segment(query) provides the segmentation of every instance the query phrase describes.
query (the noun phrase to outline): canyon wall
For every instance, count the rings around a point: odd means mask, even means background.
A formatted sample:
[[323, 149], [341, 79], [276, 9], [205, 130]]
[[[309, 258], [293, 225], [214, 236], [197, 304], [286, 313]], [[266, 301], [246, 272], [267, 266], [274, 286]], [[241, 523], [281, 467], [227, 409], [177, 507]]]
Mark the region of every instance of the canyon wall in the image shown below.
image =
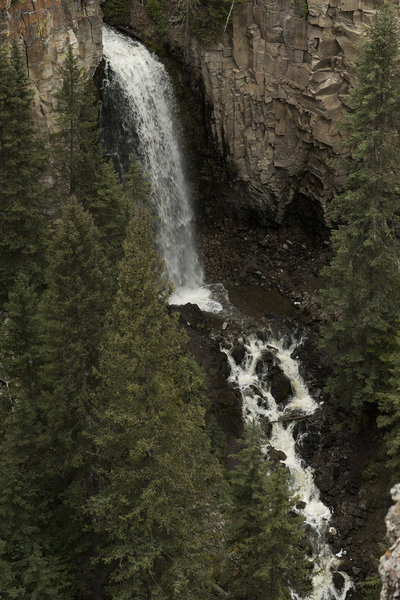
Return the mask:
[[15, 40], [19, 43], [25, 55], [29, 75], [34, 91], [34, 105], [40, 129], [44, 133], [51, 133], [55, 129], [54, 94], [59, 84], [58, 70], [65, 57], [67, 45], [71, 44], [82, 61], [82, 66], [92, 74], [100, 62], [102, 55], [102, 40], [101, 36], [102, 14], [98, 0], [0, 0], [0, 40], [7, 45]]
[[354, 81], [354, 62], [364, 25], [369, 23], [377, 7], [375, 0], [308, 0], [308, 15], [304, 15], [300, 0], [255, 0], [235, 4], [232, 30], [224, 34], [222, 42], [206, 46], [193, 38], [190, 49], [191, 62], [204, 85], [205, 98], [211, 112], [211, 128], [220, 150], [236, 168], [239, 178], [247, 184], [248, 194], [247, 202], [261, 214], [267, 214], [279, 223], [283, 218], [288, 205], [302, 196], [316, 201], [326, 215], [327, 203], [342, 179], [328, 162], [340, 151], [341, 136], [337, 123], [343, 113], [346, 93]]

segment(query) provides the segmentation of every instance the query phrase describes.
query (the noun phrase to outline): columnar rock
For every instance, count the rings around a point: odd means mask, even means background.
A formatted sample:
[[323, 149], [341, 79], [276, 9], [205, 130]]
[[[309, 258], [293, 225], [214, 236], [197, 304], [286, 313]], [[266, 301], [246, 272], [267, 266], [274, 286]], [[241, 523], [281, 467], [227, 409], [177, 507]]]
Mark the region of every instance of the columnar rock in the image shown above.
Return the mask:
[[101, 36], [102, 14], [98, 0], [0, 0], [0, 40], [7, 44], [17, 40], [25, 54], [29, 75], [34, 91], [34, 103], [40, 127], [43, 132], [53, 132], [55, 125], [54, 102], [54, 93], [58, 87], [58, 70], [64, 59], [67, 45], [71, 44], [82, 61], [82, 65], [92, 74], [101, 60], [102, 52], [102, 40]]
[[380, 560], [379, 572], [382, 580], [382, 587], [380, 600], [394, 600], [400, 598], [400, 484], [398, 484], [391, 489], [392, 500], [396, 503], [388, 511], [385, 521], [387, 529], [387, 536], [391, 545]]
[[235, 5], [232, 33], [226, 33], [221, 43], [207, 46], [193, 39], [191, 49], [192, 58], [204, 83], [206, 98], [212, 113], [212, 130], [220, 148], [237, 167], [239, 177], [248, 184], [250, 203], [279, 222], [283, 217], [287, 206], [302, 195], [316, 200], [325, 211], [327, 202], [338, 185], [339, 179], [328, 161], [340, 151], [341, 136], [337, 124], [344, 110], [344, 97], [353, 80], [353, 67], [358, 45], [364, 26], [370, 22], [377, 6], [373, 0], [308, 0], [308, 15], [304, 15], [307, 0], [255, 0]]

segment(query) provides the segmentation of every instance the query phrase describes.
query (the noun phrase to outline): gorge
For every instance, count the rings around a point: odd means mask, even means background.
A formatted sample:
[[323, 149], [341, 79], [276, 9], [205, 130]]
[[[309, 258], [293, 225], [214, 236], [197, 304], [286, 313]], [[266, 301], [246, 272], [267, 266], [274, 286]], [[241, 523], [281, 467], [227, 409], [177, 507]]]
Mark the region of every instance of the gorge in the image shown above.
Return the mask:
[[[168, 24], [164, 53], [177, 87], [180, 105], [176, 105], [166, 70], [145, 48], [107, 28], [104, 35], [103, 131], [108, 154], [118, 161], [122, 171], [131, 153], [136, 152], [151, 182], [159, 221], [159, 246], [163, 253], [169, 278], [176, 284], [175, 304], [193, 303], [212, 314], [199, 314], [194, 307], [181, 308], [181, 321], [191, 335], [191, 345], [210, 349], [210, 357], [197, 356], [210, 375], [210, 388], [216, 383], [215, 370], [229, 376], [232, 401], [242, 405], [245, 419], [254, 416], [264, 421], [272, 445], [297, 480], [294, 486], [304, 485], [300, 494], [315, 552], [323, 556], [324, 566], [316, 576], [312, 600], [365, 598], [359, 587], [377, 556], [377, 542], [382, 538], [386, 480], [377, 484], [374, 473], [381, 468], [379, 433], [373, 430], [359, 439], [337, 427], [347, 414], [331, 406], [321, 390], [325, 382], [326, 359], [318, 355], [313, 342], [321, 322], [314, 300], [319, 282], [318, 271], [328, 253], [325, 226], [330, 224], [329, 201], [344, 177], [331, 168], [330, 159], [339, 153], [341, 136], [335, 123], [344, 110], [344, 94], [353, 81], [352, 64], [363, 23], [368, 23], [376, 7], [373, 3], [333, 2], [308, 5], [307, 19], [297, 3], [241, 3], [235, 7], [232, 26], [217, 43], [203, 43], [193, 35], [185, 56], [175, 23]], [[2, 0], [0, 36], [5, 39], [16, 37], [22, 43], [35, 93], [34, 100], [41, 131], [54, 132], [54, 95], [59, 67], [69, 41], [92, 74], [101, 60], [100, 8], [98, 2], [63, 2], [51, 7], [45, 2], [14, 2]], [[141, 27], [142, 3], [132, 3], [128, 30], [149, 42], [148, 23]], [[270, 387], [274, 377], [284, 379], [288, 393], [276, 403]], [[196, 155], [200, 166], [191, 185], [186, 176], [197, 168], [185, 166], [184, 154], [189, 162]], [[128, 67], [127, 48], [135, 49], [137, 66]], [[182, 127], [170, 112], [191, 113]], [[298, 326], [308, 334], [310, 340], [301, 345]], [[206, 257], [205, 276], [195, 247]], [[283, 427], [280, 419], [306, 416]], [[195, 215], [202, 228], [196, 241]], [[158, 150], [153, 145], [155, 134], [161, 135]], [[313, 469], [322, 497], [312, 483]], [[122, 69], [125, 82], [118, 81], [117, 70]], [[142, 74], [151, 71], [146, 85]], [[131, 88], [132, 94], [128, 97], [122, 87]], [[173, 137], [182, 128], [183, 139]], [[352, 578], [357, 586], [350, 591]]]

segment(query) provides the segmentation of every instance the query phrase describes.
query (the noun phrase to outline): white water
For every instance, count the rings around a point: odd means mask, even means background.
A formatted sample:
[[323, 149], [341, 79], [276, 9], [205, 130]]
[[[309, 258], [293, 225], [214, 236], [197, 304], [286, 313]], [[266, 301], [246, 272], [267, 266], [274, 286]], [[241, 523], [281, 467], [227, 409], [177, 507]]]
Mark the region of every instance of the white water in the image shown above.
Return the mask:
[[[246, 421], [259, 420], [272, 422], [272, 431], [269, 439], [266, 438], [265, 451], [271, 446], [287, 455], [283, 462], [289, 470], [293, 489], [305, 506], [301, 511], [312, 532], [311, 541], [317, 561], [315, 565], [313, 580], [313, 591], [308, 600], [344, 600], [351, 585], [349, 577], [343, 572], [344, 585], [340, 591], [336, 589], [333, 582], [333, 572], [338, 570], [339, 561], [324, 539], [328, 529], [331, 513], [321, 500], [319, 491], [314, 482], [313, 470], [303, 462], [296, 447], [300, 440], [293, 434], [298, 420], [288, 420], [292, 416], [304, 416], [313, 414], [318, 406], [311, 397], [299, 373], [298, 364], [291, 356], [296, 347], [295, 343], [286, 349], [283, 340], [270, 339], [266, 342], [253, 335], [239, 339], [245, 348], [245, 356], [240, 365], [236, 363], [230, 351], [225, 350], [231, 370], [229, 380], [239, 388], [243, 403], [243, 416]], [[271, 394], [268, 376], [267, 364], [263, 359], [264, 354], [272, 353], [285, 376], [289, 379], [293, 393], [285, 406], [279, 406]]]
[[[136, 150], [151, 184], [153, 201], [159, 218], [158, 242], [166, 264], [167, 274], [177, 288], [170, 301], [177, 304], [196, 303], [203, 310], [222, 313], [230, 320], [236, 321], [239, 312], [230, 305], [226, 292], [221, 284], [211, 287], [204, 285], [203, 274], [197, 254], [193, 230], [193, 216], [180, 148], [174, 97], [166, 71], [156, 58], [141, 45], [105, 26], [103, 30], [103, 42], [108, 74], [105, 85], [110, 87], [110, 97], [118, 94], [118, 119], [123, 130], [123, 141]], [[302, 439], [295, 436], [296, 421], [282, 422], [282, 418], [295, 415], [311, 415], [317, 408], [299, 374], [297, 362], [290, 357], [295, 347], [285, 348], [283, 340], [262, 341], [254, 335], [241, 338], [247, 352], [241, 364], [236, 364], [230, 352], [226, 351], [231, 369], [230, 380], [239, 387], [242, 396], [244, 420], [265, 418], [272, 422], [272, 432], [264, 447], [271, 446], [287, 455], [284, 463], [291, 473], [292, 485], [305, 507], [302, 512], [311, 530], [311, 540], [317, 559], [313, 579], [313, 592], [308, 600], [344, 600], [351, 585], [349, 577], [343, 573], [344, 585], [340, 591], [334, 587], [332, 574], [338, 567], [339, 561], [325, 541], [331, 515], [329, 508], [321, 501], [319, 491], [315, 485], [312, 469], [303, 462], [297, 449]], [[283, 372], [291, 382], [293, 395], [286, 407], [279, 407], [271, 394], [266, 367], [260, 370], [257, 366], [266, 351], [272, 351]], [[133, 141], [136, 135], [136, 147]]]
[[128, 137], [132, 138], [132, 132], [136, 134], [139, 159], [151, 185], [152, 200], [158, 216], [157, 242], [165, 262], [167, 278], [174, 283], [175, 291], [169, 302], [180, 304], [188, 302], [196, 303], [204, 310], [218, 311], [220, 307], [217, 302], [212, 300], [210, 290], [204, 285], [203, 274], [196, 249], [190, 191], [185, 173], [185, 166], [181, 150], [182, 144], [180, 138], [173, 90], [165, 67], [143, 45], [104, 25], [103, 30], [103, 51], [107, 64], [106, 73], [111, 70], [113, 76], [107, 78], [105, 86], [118, 85], [118, 93], [123, 93], [125, 97], [120, 103], [121, 117], [124, 129], [128, 131]]

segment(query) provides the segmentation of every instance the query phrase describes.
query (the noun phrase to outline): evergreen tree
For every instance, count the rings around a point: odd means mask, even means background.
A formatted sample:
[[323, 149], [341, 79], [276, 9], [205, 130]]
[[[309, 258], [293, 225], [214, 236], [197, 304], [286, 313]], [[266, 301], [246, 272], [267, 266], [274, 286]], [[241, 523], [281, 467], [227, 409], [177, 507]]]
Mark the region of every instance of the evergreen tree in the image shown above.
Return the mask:
[[93, 193], [97, 163], [98, 119], [99, 104], [96, 99], [93, 81], [80, 65], [78, 57], [74, 55], [73, 49], [70, 44], [67, 49], [66, 57], [60, 69], [61, 87], [55, 95], [56, 99], [57, 121], [59, 130], [54, 139], [56, 162], [58, 170], [57, 176], [64, 194], [67, 196], [73, 194], [77, 196], [84, 206], [88, 208], [85, 198]]
[[90, 207], [100, 234], [100, 239], [102, 246], [112, 265], [115, 265], [122, 257], [123, 252], [122, 245], [125, 238], [126, 230], [128, 219], [130, 199], [121, 182], [111, 160], [102, 160], [98, 167], [96, 175], [96, 181], [93, 198]]
[[262, 451], [262, 446], [265, 442], [260, 427], [254, 423], [246, 428], [246, 436], [236, 457], [238, 462], [231, 475], [231, 487], [233, 511], [231, 521], [229, 540], [233, 550], [234, 567], [229, 579], [232, 598], [240, 600], [289, 600], [292, 596], [292, 590], [301, 596], [311, 592], [310, 577], [312, 562], [305, 557], [304, 550], [300, 549], [303, 519], [293, 513], [295, 501], [289, 489], [288, 474], [280, 464], [274, 465], [266, 461]]
[[199, 399], [202, 383], [186, 352], [186, 339], [176, 320], [167, 313], [167, 302], [171, 287], [163, 279], [163, 264], [155, 247], [151, 228], [145, 208], [137, 206], [129, 228], [119, 275], [120, 288], [110, 314], [101, 353], [100, 371], [101, 391], [93, 434], [98, 454], [99, 492], [91, 501], [98, 532], [104, 540], [102, 557], [109, 570], [109, 594], [115, 600], [138, 598], [152, 600], [199, 600], [207, 596], [212, 558], [216, 544], [213, 532], [217, 520], [216, 499], [221, 484], [218, 463], [211, 455], [208, 438], [204, 430], [204, 410]]
[[63, 209], [62, 217], [49, 250], [49, 261], [46, 273], [47, 288], [41, 303], [41, 317], [43, 325], [43, 354], [41, 411], [44, 419], [44, 432], [39, 441], [43, 453], [41, 466], [44, 476], [43, 493], [52, 500], [51, 531], [56, 554], [63, 562], [69, 579], [70, 597], [87, 597], [92, 586], [99, 585], [91, 563], [94, 542], [85, 506], [88, 499], [94, 492], [93, 469], [94, 454], [87, 434], [92, 410], [92, 395], [96, 387], [95, 369], [98, 364], [98, 355], [105, 315], [110, 303], [108, 273], [98, 239], [98, 233], [90, 215], [72, 196]]
[[121, 258], [123, 242], [128, 221], [127, 210], [129, 199], [125, 192], [111, 161], [106, 159], [99, 141], [99, 128], [98, 121], [99, 105], [93, 81], [79, 64], [79, 58], [74, 56], [73, 49], [69, 45], [65, 60], [60, 70], [61, 86], [56, 95], [59, 131], [54, 138], [58, 181], [64, 195], [74, 194], [85, 209], [90, 211], [99, 230], [101, 244], [113, 266]]
[[344, 126], [348, 133], [346, 145], [352, 153], [347, 162], [349, 174], [344, 192], [332, 201], [332, 217], [341, 224], [332, 234], [333, 260], [324, 273], [329, 286], [323, 293], [326, 307], [331, 315], [331, 322], [325, 332], [323, 344], [331, 353], [334, 364], [332, 377], [328, 387], [343, 404], [352, 406], [356, 414], [360, 414], [364, 403], [374, 401], [376, 392], [386, 377], [386, 364], [381, 360], [382, 348], [389, 350], [394, 347], [400, 296], [400, 276], [398, 266], [400, 254], [398, 213], [398, 190], [397, 159], [400, 148], [399, 126], [400, 92], [399, 32], [397, 23], [390, 5], [386, 4], [374, 17], [359, 58], [357, 73], [359, 83], [350, 93], [350, 102], [353, 112], [347, 117]]
[[0, 330], [0, 349], [2, 376], [8, 383], [1, 391], [0, 482], [0, 579], [1, 597], [7, 600], [17, 598], [23, 600], [38, 598], [51, 600], [64, 598], [66, 587], [62, 582], [62, 566], [58, 561], [46, 535], [49, 519], [49, 509], [47, 499], [43, 497], [41, 484], [43, 480], [40, 454], [37, 441], [43, 433], [41, 414], [38, 405], [39, 338], [38, 297], [35, 288], [24, 273], [19, 273], [6, 305], [7, 317]]
[[20, 53], [15, 45], [9, 53], [0, 44], [0, 199], [1, 209], [0, 238], [0, 302], [5, 300], [19, 270], [25, 269], [35, 274], [40, 279], [40, 267], [44, 250], [45, 228], [42, 213], [45, 200], [44, 188], [39, 182], [45, 162], [43, 147], [36, 137], [32, 107], [32, 94], [29, 88], [25, 67]]
[[382, 391], [378, 394], [379, 406], [381, 413], [378, 418], [378, 426], [382, 427], [385, 431], [385, 439], [389, 465], [397, 479], [400, 465], [400, 334], [397, 334], [397, 347], [387, 358], [390, 376], [388, 378]]
[[125, 218], [129, 221], [134, 213], [135, 207], [139, 204], [144, 205], [150, 213], [151, 211], [150, 203], [151, 193], [151, 187], [149, 182], [143, 171], [139, 162], [136, 156], [133, 153], [130, 157], [130, 166], [124, 182], [124, 186], [127, 193], [127, 202], [125, 206]]

